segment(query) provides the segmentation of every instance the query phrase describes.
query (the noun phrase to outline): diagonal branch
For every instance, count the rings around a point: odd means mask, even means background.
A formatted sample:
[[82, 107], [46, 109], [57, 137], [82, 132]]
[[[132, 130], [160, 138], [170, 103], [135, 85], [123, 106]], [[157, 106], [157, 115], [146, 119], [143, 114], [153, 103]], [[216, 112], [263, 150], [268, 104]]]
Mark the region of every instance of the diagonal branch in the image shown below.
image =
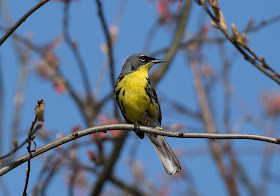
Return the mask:
[[258, 57], [254, 52], [254, 51], [248, 48], [247, 45], [240, 45], [236, 39], [230, 35], [228, 31], [224, 28], [219, 19], [216, 18], [211, 12], [205, 2], [207, 2], [204, 0], [202, 0], [198, 2], [202, 5], [206, 12], [211, 18], [217, 27], [226, 37], [235, 47], [243, 56], [245, 59], [246, 60], [248, 61], [254, 66], [262, 72], [267, 76], [273, 80], [277, 83], [280, 84], [280, 74], [278, 73], [271, 67], [266, 63], [263, 57]]
[[20, 26], [26, 19], [38, 9], [45, 4], [51, 0], [43, 0], [41, 1], [31, 9], [15, 23], [5, 34], [0, 40], [0, 46], [4, 43], [7, 38]]
[[178, 17], [178, 22], [174, 36], [171, 44], [168, 51], [165, 56], [165, 61], [161, 66], [157, 68], [157, 70], [152, 73], [151, 78], [152, 84], [156, 85], [158, 82], [164, 75], [170, 66], [174, 58], [176, 53], [180, 46], [181, 40], [184, 35], [185, 29], [186, 24], [189, 18], [190, 8], [191, 8], [192, 0], [186, 0], [181, 12], [179, 16]]

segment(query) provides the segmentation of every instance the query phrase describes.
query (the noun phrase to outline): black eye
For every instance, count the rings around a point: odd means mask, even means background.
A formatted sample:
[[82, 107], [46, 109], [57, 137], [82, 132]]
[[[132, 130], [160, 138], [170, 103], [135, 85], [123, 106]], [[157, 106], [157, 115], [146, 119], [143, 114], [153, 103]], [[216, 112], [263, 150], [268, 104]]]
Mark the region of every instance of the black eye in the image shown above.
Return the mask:
[[146, 60], [146, 56], [142, 55], [140, 57], [140, 61], [145, 62]]

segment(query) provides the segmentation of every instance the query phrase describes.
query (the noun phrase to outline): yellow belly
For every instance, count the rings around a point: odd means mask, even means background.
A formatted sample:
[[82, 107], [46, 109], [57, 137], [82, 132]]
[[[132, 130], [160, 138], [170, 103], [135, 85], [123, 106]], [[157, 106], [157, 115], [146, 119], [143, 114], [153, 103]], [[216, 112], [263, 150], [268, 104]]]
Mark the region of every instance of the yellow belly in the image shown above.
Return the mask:
[[[149, 126], [154, 123], [158, 121], [159, 115], [159, 107], [152, 98], [148, 96], [147, 91], [151, 94], [151, 88], [149, 85], [147, 80], [148, 74], [140, 73], [141, 70], [133, 72], [127, 75], [119, 82], [117, 86], [119, 91], [118, 96], [118, 103], [122, 111], [122, 112], [126, 119], [133, 123], [137, 122], [143, 125], [148, 125]], [[146, 111], [149, 115], [147, 124], [144, 121], [144, 114]]]

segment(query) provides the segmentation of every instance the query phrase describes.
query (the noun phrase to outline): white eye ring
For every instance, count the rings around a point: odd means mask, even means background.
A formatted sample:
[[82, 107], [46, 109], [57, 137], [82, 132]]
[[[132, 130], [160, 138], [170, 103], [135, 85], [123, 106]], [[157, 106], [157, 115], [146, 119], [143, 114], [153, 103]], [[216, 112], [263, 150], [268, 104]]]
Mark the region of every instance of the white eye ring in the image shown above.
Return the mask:
[[146, 60], [146, 56], [142, 55], [140, 57], [140, 61], [145, 62]]

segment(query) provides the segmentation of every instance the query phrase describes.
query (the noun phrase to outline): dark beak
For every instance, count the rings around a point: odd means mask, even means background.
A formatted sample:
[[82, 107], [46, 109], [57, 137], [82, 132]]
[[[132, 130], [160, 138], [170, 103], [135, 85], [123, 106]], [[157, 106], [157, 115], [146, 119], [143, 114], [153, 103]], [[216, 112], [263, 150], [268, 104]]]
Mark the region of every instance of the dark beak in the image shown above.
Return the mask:
[[157, 59], [155, 59], [151, 61], [155, 64], [165, 62], [165, 60]]

